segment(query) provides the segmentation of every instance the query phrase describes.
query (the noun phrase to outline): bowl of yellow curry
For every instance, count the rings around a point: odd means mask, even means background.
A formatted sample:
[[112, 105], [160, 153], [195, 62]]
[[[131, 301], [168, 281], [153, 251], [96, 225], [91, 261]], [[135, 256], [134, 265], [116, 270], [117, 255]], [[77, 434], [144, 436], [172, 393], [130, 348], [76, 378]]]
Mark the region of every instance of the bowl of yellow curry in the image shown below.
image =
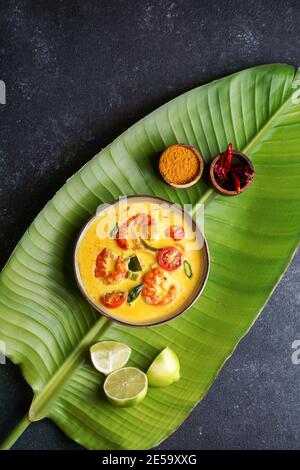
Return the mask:
[[169, 201], [154, 196], [131, 196], [99, 207], [96, 213], [84, 226], [77, 240], [74, 253], [74, 267], [76, 280], [82, 293], [90, 304], [102, 314], [118, 322], [131, 326], [150, 326], [160, 324], [175, 318], [190, 308], [203, 292], [209, 272], [209, 254], [206, 240], [198, 225], [182, 207]]

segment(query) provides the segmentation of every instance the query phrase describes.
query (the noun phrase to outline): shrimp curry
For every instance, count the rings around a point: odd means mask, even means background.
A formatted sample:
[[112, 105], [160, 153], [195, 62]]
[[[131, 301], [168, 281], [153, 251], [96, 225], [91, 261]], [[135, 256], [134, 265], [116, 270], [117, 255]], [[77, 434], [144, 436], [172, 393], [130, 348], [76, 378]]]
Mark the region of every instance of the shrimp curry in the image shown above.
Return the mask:
[[75, 263], [82, 289], [91, 303], [107, 315], [125, 323], [136, 325], [156, 324], [174, 317], [189, 306], [199, 293], [208, 269], [206, 254], [203, 244], [203, 236], [194, 222], [179, 206], [149, 197], [133, 197], [101, 209], [85, 228], [79, 238], [76, 250]]

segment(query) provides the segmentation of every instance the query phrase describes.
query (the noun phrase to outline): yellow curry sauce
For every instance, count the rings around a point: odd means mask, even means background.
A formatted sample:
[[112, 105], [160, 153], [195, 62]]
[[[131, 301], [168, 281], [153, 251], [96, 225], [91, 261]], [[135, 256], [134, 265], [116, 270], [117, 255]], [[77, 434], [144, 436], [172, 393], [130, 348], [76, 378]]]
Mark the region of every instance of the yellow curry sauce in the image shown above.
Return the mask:
[[[170, 211], [170, 206], [146, 201], [138, 202], [129, 200], [126, 204], [115, 204], [94, 218], [81, 237], [77, 250], [77, 261], [82, 285], [88, 297], [104, 311], [115, 318], [127, 323], [138, 324], [156, 323], [173, 317], [188, 305], [198, 293], [199, 287], [206, 273], [207, 265], [203, 246], [199, 245], [199, 237], [193, 230], [191, 219], [183, 219], [183, 212], [179, 209]], [[157, 259], [157, 252], [149, 251], [140, 241], [146, 234], [137, 226], [128, 237], [130, 244], [130, 248], [125, 250], [119, 246], [112, 231], [118, 222], [119, 227], [136, 214], [149, 214], [155, 222], [148, 234], [147, 242], [151, 247], [162, 248], [174, 246], [182, 253], [182, 263], [178, 268], [172, 271], [164, 271], [165, 278], [163, 283], [157, 287], [157, 292], [164, 296], [171, 285], [176, 287], [176, 294], [173, 300], [165, 305], [154, 305], [147, 303], [147, 299], [141, 294], [130, 304], [126, 301], [120, 306], [116, 308], [106, 308], [101, 301], [101, 296], [111, 291], [125, 291], [126, 297], [132, 288], [143, 283], [145, 274], [158, 266]], [[122, 256], [125, 260], [133, 254], [137, 255], [143, 271], [137, 273], [139, 279], [133, 280], [126, 277], [117, 283], [106, 284], [104, 279], [95, 276], [95, 269], [97, 257], [104, 248], [108, 248], [116, 255]], [[166, 232], [171, 225], [184, 226], [184, 238], [178, 241], [166, 236]], [[183, 263], [184, 259], [188, 261], [192, 268], [192, 278], [187, 277]], [[108, 268], [110, 271], [114, 271], [115, 263], [113, 259]]]

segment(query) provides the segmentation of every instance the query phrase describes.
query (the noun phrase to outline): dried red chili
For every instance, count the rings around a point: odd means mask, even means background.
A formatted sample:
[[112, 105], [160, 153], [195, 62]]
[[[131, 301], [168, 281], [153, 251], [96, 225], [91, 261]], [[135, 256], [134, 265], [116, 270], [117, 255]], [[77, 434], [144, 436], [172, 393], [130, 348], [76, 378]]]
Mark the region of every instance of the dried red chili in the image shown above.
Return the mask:
[[230, 190], [234, 190], [238, 193], [240, 193], [242, 187], [252, 180], [255, 173], [246, 160], [238, 159], [233, 159], [234, 153], [232, 149], [232, 144], [229, 144], [227, 148], [220, 157], [216, 163], [214, 168], [215, 174], [219, 181], [222, 186], [226, 189]]
[[240, 193], [241, 186], [241, 182], [239, 177], [236, 173], [232, 173], [232, 177], [235, 187], [236, 192], [239, 193]]
[[215, 171], [220, 181], [223, 182], [227, 181], [227, 175], [231, 165], [232, 159], [232, 144], [230, 143], [227, 148], [223, 153], [215, 166]]

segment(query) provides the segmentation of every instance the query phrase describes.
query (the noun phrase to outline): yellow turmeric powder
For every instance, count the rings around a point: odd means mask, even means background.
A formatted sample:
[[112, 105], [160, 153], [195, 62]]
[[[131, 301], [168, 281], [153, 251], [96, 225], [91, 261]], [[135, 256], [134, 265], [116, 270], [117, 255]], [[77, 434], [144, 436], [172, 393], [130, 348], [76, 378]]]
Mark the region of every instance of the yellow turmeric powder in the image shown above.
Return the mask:
[[200, 162], [196, 152], [193, 148], [183, 144], [176, 144], [178, 145], [173, 145], [167, 148], [162, 154], [159, 161], [159, 169], [162, 176], [168, 183], [180, 185], [188, 184], [196, 178], [200, 170]]

